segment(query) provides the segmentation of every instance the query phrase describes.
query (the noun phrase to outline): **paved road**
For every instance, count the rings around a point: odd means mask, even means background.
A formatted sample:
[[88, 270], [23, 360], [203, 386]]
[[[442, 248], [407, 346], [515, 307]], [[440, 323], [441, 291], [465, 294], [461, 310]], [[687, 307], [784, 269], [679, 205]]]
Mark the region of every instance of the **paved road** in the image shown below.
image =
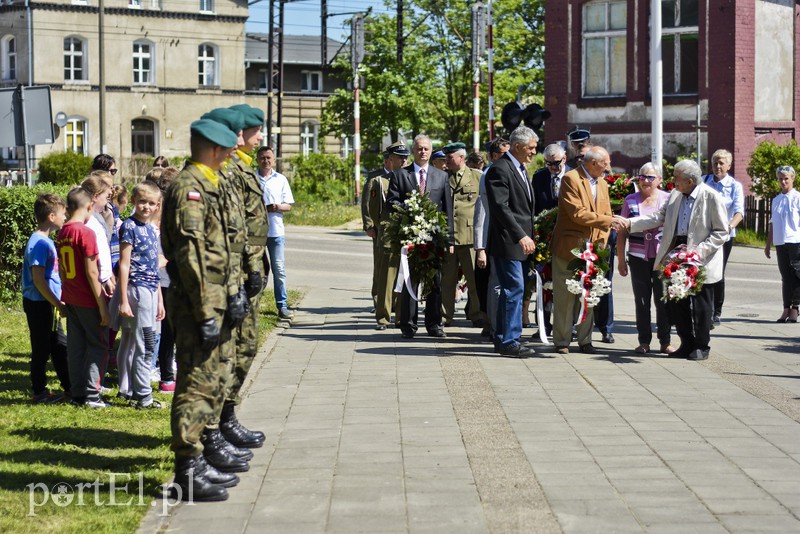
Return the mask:
[[307, 291], [292, 327], [272, 335], [261, 351], [240, 417], [247, 425], [264, 430], [269, 438], [226, 503], [176, 507], [167, 518], [153, 512], [142, 525], [141, 532], [398, 532], [800, 532], [800, 350], [796, 344], [800, 326], [774, 323], [781, 310], [777, 267], [758, 250], [735, 248], [729, 266], [729, 290], [722, 325], [712, 332], [712, 358], [701, 363], [632, 354], [636, 342], [630, 282], [616, 279], [616, 345], [597, 345], [603, 354], [558, 356], [543, 346], [538, 357], [522, 360], [498, 358], [462, 318], [441, 343], [423, 335], [407, 342], [394, 330], [376, 332], [368, 310], [371, 261], [369, 242], [357, 230], [289, 227], [287, 235], [289, 285]]

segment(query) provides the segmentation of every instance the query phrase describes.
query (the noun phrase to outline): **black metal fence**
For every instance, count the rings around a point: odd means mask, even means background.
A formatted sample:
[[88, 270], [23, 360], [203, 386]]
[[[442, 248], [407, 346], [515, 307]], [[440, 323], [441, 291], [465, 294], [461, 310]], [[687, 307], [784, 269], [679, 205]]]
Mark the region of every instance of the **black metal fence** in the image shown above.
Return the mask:
[[742, 227], [761, 233], [767, 233], [771, 215], [771, 199], [762, 199], [752, 195], [746, 195], [744, 201], [744, 219], [742, 223]]

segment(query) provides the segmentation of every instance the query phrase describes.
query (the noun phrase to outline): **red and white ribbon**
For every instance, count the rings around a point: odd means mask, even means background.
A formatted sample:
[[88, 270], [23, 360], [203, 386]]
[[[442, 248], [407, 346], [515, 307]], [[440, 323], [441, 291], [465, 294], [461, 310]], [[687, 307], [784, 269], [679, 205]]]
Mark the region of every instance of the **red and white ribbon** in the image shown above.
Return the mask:
[[401, 293], [405, 285], [410, 295], [415, 301], [419, 301], [418, 291], [413, 288], [410, 269], [408, 261], [408, 255], [410, 250], [413, 249], [414, 245], [404, 245], [401, 249], [400, 266], [394, 290], [395, 293]]
[[535, 268], [533, 270], [536, 286], [536, 315], [540, 341], [544, 344], [549, 344], [545, 329], [544, 316], [543, 282], [539, 273]]
[[593, 252], [593, 243], [587, 241], [586, 248], [578, 257], [585, 261], [585, 270], [580, 272], [580, 277], [579, 281], [581, 289], [581, 293], [579, 297], [580, 306], [576, 326], [582, 324], [585, 320], [587, 316], [589, 307], [587, 304], [587, 298], [589, 295], [589, 290], [585, 287], [585, 283], [593, 269], [594, 263], [599, 257]]

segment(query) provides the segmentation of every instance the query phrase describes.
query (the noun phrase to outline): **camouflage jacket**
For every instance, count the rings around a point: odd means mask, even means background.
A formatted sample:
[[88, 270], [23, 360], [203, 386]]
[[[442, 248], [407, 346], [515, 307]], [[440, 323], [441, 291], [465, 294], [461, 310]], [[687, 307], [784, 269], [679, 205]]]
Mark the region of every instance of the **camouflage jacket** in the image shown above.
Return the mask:
[[228, 286], [228, 294], [232, 295], [238, 292], [239, 287], [243, 285], [245, 277], [244, 269], [245, 251], [247, 244], [247, 230], [245, 217], [244, 200], [241, 177], [230, 162], [222, 168], [223, 179], [220, 180], [220, 187], [224, 193], [223, 203], [227, 222], [228, 237], [231, 251], [230, 262], [230, 274]]
[[223, 191], [212, 183], [191, 162], [187, 164], [166, 193], [163, 204], [161, 232], [162, 245], [165, 256], [169, 262], [167, 268], [173, 289], [188, 297], [195, 318], [198, 322], [217, 317], [227, 310], [227, 289], [230, 273], [230, 246], [227, 225], [225, 199]]
[[230, 159], [229, 169], [237, 176], [243, 195], [243, 203], [247, 234], [247, 242], [245, 247], [243, 268], [245, 274], [258, 271], [263, 273], [263, 257], [266, 246], [269, 226], [267, 210], [264, 201], [264, 192], [260, 181], [254, 169], [234, 155]]

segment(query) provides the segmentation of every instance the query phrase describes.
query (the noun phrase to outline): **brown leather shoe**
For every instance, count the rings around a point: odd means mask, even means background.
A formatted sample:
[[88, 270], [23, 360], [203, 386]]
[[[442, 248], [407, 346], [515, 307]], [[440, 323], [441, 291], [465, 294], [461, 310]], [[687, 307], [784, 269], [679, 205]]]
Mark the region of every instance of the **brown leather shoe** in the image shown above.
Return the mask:
[[665, 354], [671, 354], [677, 351], [677, 349], [668, 343], [667, 345], [662, 345], [660, 351]]
[[556, 347], [556, 353], [564, 355], [569, 354], [569, 347]]

